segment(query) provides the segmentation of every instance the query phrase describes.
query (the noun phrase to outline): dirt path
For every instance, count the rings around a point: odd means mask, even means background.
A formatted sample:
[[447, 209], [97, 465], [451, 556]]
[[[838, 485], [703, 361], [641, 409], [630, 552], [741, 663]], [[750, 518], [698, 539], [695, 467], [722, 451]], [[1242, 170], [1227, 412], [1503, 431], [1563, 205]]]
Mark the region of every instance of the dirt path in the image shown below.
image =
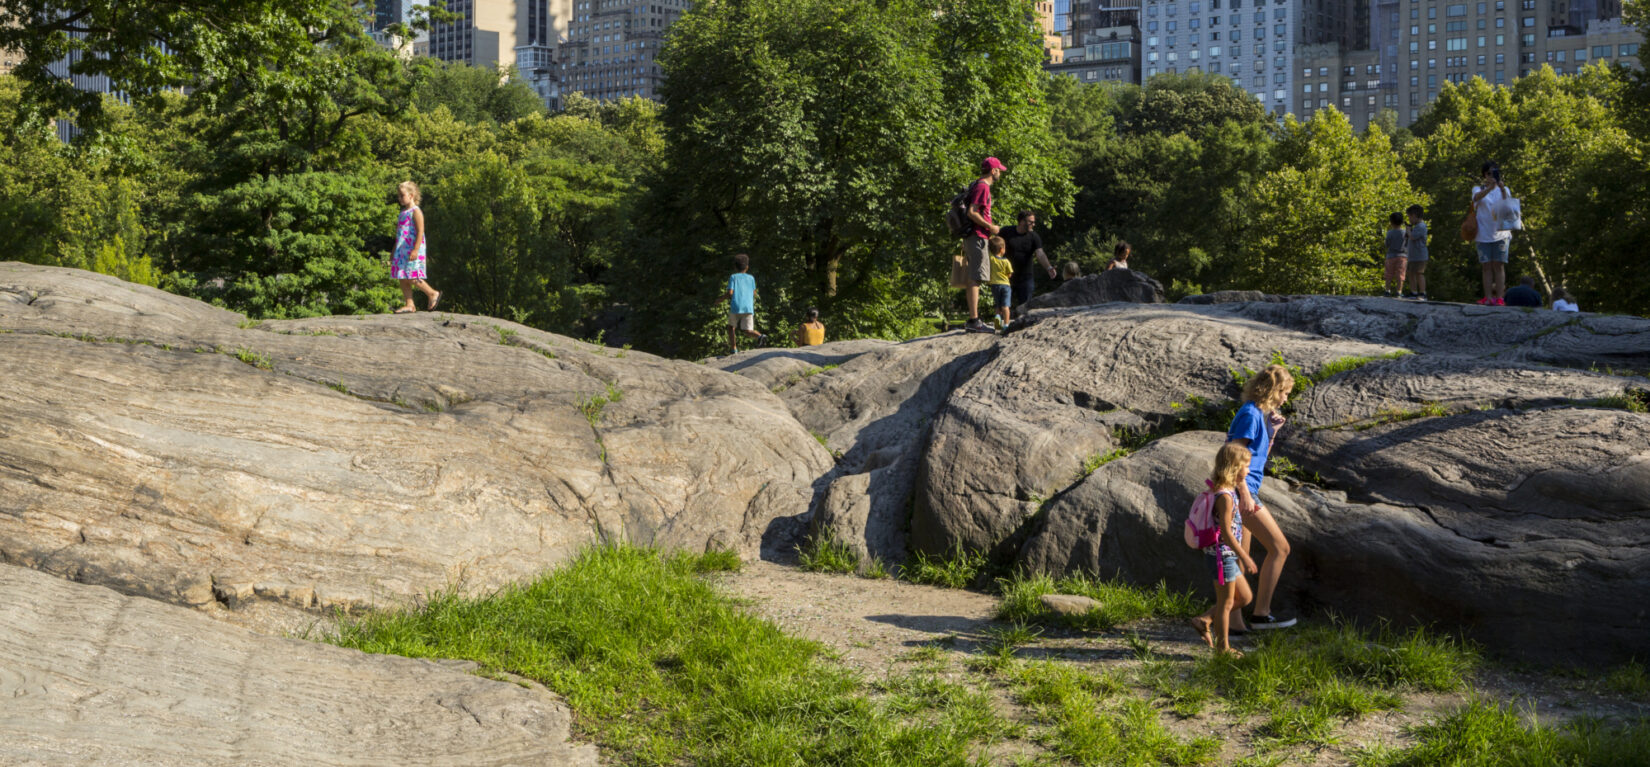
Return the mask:
[[[941, 647], [948, 677], [993, 687], [1006, 717], [1028, 722], [1033, 717], [1001, 686], [965, 670], [967, 659], [980, 657], [1004, 625], [993, 620], [998, 600], [989, 594], [913, 584], [904, 581], [807, 572], [791, 565], [758, 560], [737, 573], [719, 577], [721, 585], [757, 615], [771, 621], [792, 635], [817, 640], [837, 654], [842, 662], [874, 681], [912, 670], [923, 647]], [[1518, 671], [1486, 662], [1474, 676], [1475, 693], [1406, 695], [1402, 710], [1373, 712], [1341, 726], [1334, 744], [1261, 753], [1256, 747], [1254, 718], [1246, 721], [1215, 706], [1194, 717], [1182, 718], [1165, 711], [1165, 725], [1182, 737], [1220, 732], [1226, 743], [1216, 763], [1229, 764], [1252, 757], [1256, 762], [1322, 765], [1352, 764], [1360, 748], [1370, 746], [1402, 747], [1412, 740], [1408, 730], [1465, 703], [1470, 695], [1517, 705], [1531, 718], [1548, 724], [1579, 715], [1626, 719], [1650, 716], [1650, 704], [1600, 692], [1597, 681], [1560, 674]], [[1143, 621], [1113, 632], [1081, 632], [1047, 629], [1016, 652], [1018, 659], [1058, 659], [1090, 668], [1129, 672], [1140, 668], [1139, 639], [1158, 657], [1188, 662], [1209, 652], [1182, 624], [1160, 621]], [[1029, 742], [1018, 742], [1019, 756], [1050, 757]]]

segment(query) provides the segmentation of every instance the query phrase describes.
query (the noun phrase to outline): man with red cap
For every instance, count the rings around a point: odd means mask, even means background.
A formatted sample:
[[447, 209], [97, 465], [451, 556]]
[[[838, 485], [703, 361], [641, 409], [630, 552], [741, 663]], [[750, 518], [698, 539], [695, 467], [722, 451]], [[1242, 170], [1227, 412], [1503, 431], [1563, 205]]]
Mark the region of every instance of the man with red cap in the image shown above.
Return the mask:
[[991, 275], [989, 239], [1000, 231], [991, 218], [991, 187], [1007, 168], [996, 157], [987, 157], [982, 163], [982, 175], [970, 189], [967, 197], [968, 217], [974, 225], [973, 229], [963, 240], [965, 263], [970, 284], [965, 288], [966, 302], [970, 317], [964, 329], [973, 332], [995, 332], [993, 328], [979, 320], [979, 285], [989, 283]]

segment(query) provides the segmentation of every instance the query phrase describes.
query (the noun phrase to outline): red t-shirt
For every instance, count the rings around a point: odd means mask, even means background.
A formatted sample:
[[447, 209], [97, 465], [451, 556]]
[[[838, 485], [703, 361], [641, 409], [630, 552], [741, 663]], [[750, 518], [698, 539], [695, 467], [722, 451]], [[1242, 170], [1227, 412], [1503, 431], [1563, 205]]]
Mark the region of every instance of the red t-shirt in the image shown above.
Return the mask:
[[[991, 216], [991, 185], [982, 178], [973, 185], [967, 199], [967, 203], [972, 211], [973, 206], [980, 206], [982, 215], [985, 221], [993, 223]], [[992, 232], [975, 225], [973, 232], [975, 236], [986, 238], [992, 237]]]

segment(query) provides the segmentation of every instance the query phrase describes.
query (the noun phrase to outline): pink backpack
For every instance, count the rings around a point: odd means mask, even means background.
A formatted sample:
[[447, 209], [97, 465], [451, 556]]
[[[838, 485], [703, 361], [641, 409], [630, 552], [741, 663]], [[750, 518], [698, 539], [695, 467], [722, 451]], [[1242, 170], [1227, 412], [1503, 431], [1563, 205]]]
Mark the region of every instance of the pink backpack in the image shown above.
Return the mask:
[[1183, 530], [1184, 540], [1187, 546], [1196, 549], [1204, 549], [1219, 543], [1220, 531], [1214, 512], [1216, 497], [1222, 494], [1231, 494], [1230, 490], [1215, 491], [1210, 480], [1204, 480], [1210, 489], [1199, 494], [1194, 501]]

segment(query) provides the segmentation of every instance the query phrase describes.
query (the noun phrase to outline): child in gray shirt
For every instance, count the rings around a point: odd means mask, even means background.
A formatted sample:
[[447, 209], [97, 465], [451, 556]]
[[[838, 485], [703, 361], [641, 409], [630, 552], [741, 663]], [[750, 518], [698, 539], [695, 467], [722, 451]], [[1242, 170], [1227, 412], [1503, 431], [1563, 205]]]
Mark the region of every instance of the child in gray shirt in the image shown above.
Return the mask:
[[1411, 205], [1407, 210], [1409, 226], [1407, 241], [1407, 279], [1415, 293], [1406, 293], [1404, 297], [1410, 297], [1423, 301], [1427, 300], [1425, 272], [1429, 258], [1427, 222], [1422, 218], [1423, 210], [1420, 205]]
[[1389, 216], [1389, 227], [1385, 236], [1385, 276], [1386, 288], [1385, 295], [1390, 298], [1398, 296], [1403, 287], [1406, 270], [1406, 234], [1403, 228], [1403, 215], [1395, 212]]

